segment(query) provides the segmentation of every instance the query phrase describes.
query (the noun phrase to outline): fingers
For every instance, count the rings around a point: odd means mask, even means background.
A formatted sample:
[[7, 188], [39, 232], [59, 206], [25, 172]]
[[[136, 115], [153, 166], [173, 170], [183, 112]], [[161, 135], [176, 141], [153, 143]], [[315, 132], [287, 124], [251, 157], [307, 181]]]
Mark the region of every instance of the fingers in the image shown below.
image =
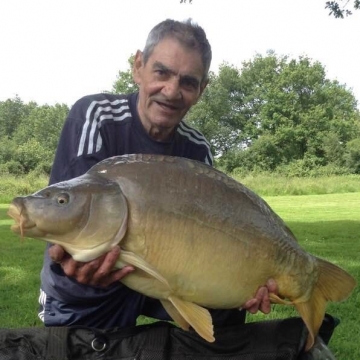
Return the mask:
[[102, 258], [96, 259], [100, 262], [92, 267], [96, 270], [92, 274], [90, 284], [95, 285], [108, 286], [113, 282], [121, 280], [122, 277], [126, 275], [130, 272], [134, 270], [134, 268], [130, 266], [127, 266], [119, 270], [113, 271], [120, 254], [120, 247], [115, 247]]
[[104, 287], [106, 287], [115, 282], [120, 280], [125, 276], [130, 273], [134, 271], [134, 268], [131, 266], [127, 266], [123, 268], [115, 271], [113, 271], [107, 276], [100, 280], [102, 281], [93, 285], [98, 285]]
[[60, 246], [55, 244], [50, 247], [48, 251], [49, 253], [50, 258], [55, 262], [57, 263], [61, 263], [66, 253], [64, 249]]
[[272, 293], [276, 294], [278, 293], [278, 289], [277, 284], [274, 279], [271, 278], [267, 281], [266, 286], [267, 288], [269, 293]]
[[266, 313], [270, 312], [270, 302], [268, 296], [268, 292], [267, 288], [263, 286], [258, 289], [256, 294], [254, 298], [246, 302], [243, 306], [244, 309], [253, 314], [257, 313], [260, 309], [263, 313], [265, 311], [263, 310], [268, 311], [264, 313]]
[[269, 279], [265, 286], [260, 287], [257, 291], [254, 298], [246, 302], [243, 306], [244, 309], [253, 314], [257, 313], [259, 310], [265, 314], [270, 313], [271, 309], [271, 304], [270, 300], [269, 293], [273, 293], [277, 294], [278, 290], [277, 284], [274, 279]]
[[90, 285], [104, 287], [108, 286], [112, 283], [121, 280], [126, 275], [135, 270], [131, 265], [118, 270], [113, 271], [120, 254], [120, 248], [117, 246], [107, 253], [100, 257], [86, 263], [75, 261], [70, 255], [65, 252], [63, 248], [58, 245], [55, 245], [49, 248], [49, 254], [53, 261], [60, 263], [64, 272], [67, 276], [75, 278], [78, 282], [86, 285]]
[[261, 293], [262, 291], [262, 297], [260, 301], [259, 308], [259, 310], [265, 314], [266, 314], [270, 313], [271, 309], [271, 305], [269, 295], [269, 291], [267, 287], [263, 287]]
[[255, 298], [253, 298], [245, 303], [242, 307], [242, 308], [246, 310], [252, 314], [255, 314], [258, 310], [259, 304], [257, 299]]
[[278, 289], [277, 284], [274, 279], [269, 279], [266, 284], [266, 288], [265, 286], [263, 292], [263, 297], [261, 301], [259, 306], [259, 310], [266, 314], [270, 313], [271, 309], [271, 303], [269, 295], [271, 293], [277, 294], [278, 293]]

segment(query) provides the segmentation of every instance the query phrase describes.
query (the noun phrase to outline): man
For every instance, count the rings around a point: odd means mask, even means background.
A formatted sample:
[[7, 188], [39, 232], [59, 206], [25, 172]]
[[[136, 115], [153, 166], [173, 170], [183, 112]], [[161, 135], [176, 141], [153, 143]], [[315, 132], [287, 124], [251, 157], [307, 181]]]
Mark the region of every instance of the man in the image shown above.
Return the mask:
[[[72, 108], [62, 131], [49, 183], [62, 181], [81, 175], [98, 162], [111, 156], [133, 153], [148, 153], [180, 156], [201, 161], [211, 165], [212, 159], [209, 145], [202, 134], [185, 124], [182, 120], [189, 109], [198, 101], [208, 82], [208, 73], [211, 61], [211, 47], [202, 28], [188, 21], [184, 22], [166, 20], [153, 28], [149, 35], [143, 52], [137, 50], [133, 70], [133, 77], [139, 88], [139, 93], [128, 95], [98, 94], [82, 98]], [[136, 318], [141, 314], [161, 319], [170, 319], [158, 300], [150, 299], [123, 286], [119, 280], [135, 269], [129, 266], [117, 271], [112, 271], [121, 248], [116, 247], [107, 254], [88, 263], [75, 262], [59, 245], [55, 245], [46, 250], [43, 268], [41, 274], [40, 311], [39, 316], [47, 326], [82, 325], [102, 328], [135, 326]], [[265, 312], [270, 312], [269, 291], [276, 291], [276, 286], [272, 281], [259, 289], [254, 299], [243, 306], [253, 313], [259, 309]], [[232, 310], [212, 311], [214, 326], [244, 321], [244, 311]]]

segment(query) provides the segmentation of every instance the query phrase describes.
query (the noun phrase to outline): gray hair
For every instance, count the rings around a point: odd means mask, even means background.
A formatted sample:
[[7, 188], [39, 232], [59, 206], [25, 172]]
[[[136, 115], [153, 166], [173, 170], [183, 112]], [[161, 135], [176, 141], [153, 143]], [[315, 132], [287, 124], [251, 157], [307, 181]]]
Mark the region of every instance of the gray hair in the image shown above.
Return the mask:
[[156, 45], [162, 40], [166, 38], [175, 38], [183, 45], [191, 49], [197, 49], [201, 56], [204, 69], [204, 74], [203, 81], [207, 79], [212, 57], [211, 47], [206, 37], [205, 31], [197, 24], [190, 19], [188, 19], [182, 22], [174, 20], [167, 19], [154, 27], [150, 32], [146, 41], [145, 47], [143, 51], [143, 56], [144, 64], [146, 64]]

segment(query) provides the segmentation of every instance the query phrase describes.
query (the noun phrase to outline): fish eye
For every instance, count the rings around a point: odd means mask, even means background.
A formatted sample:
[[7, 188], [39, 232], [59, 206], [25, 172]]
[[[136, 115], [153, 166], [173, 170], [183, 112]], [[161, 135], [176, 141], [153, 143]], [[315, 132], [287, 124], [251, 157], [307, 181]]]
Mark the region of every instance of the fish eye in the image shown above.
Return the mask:
[[58, 195], [57, 199], [57, 203], [60, 205], [63, 205], [68, 203], [69, 201], [69, 195], [64, 193], [59, 195]]

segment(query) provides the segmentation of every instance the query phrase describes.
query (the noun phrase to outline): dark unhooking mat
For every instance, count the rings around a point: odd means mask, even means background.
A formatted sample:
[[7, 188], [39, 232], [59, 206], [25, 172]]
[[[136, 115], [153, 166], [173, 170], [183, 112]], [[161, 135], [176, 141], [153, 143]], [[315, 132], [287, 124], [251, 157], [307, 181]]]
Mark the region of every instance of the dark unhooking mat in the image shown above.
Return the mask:
[[328, 352], [326, 357], [321, 357], [321, 351], [306, 354], [302, 352], [307, 336], [307, 330], [300, 318], [294, 318], [251, 323], [217, 329], [215, 333], [216, 341], [210, 344], [201, 338], [193, 331], [186, 332], [166, 322], [161, 322], [124, 329], [101, 330], [83, 327], [63, 327], [12, 329], [0, 329], [0, 360], [127, 360], [190, 360], [194, 359], [211, 360], [309, 360], [334, 359], [325, 344], [331, 336], [335, 325], [332, 317], [326, 316], [322, 328], [322, 336], [324, 340], [317, 346]]

